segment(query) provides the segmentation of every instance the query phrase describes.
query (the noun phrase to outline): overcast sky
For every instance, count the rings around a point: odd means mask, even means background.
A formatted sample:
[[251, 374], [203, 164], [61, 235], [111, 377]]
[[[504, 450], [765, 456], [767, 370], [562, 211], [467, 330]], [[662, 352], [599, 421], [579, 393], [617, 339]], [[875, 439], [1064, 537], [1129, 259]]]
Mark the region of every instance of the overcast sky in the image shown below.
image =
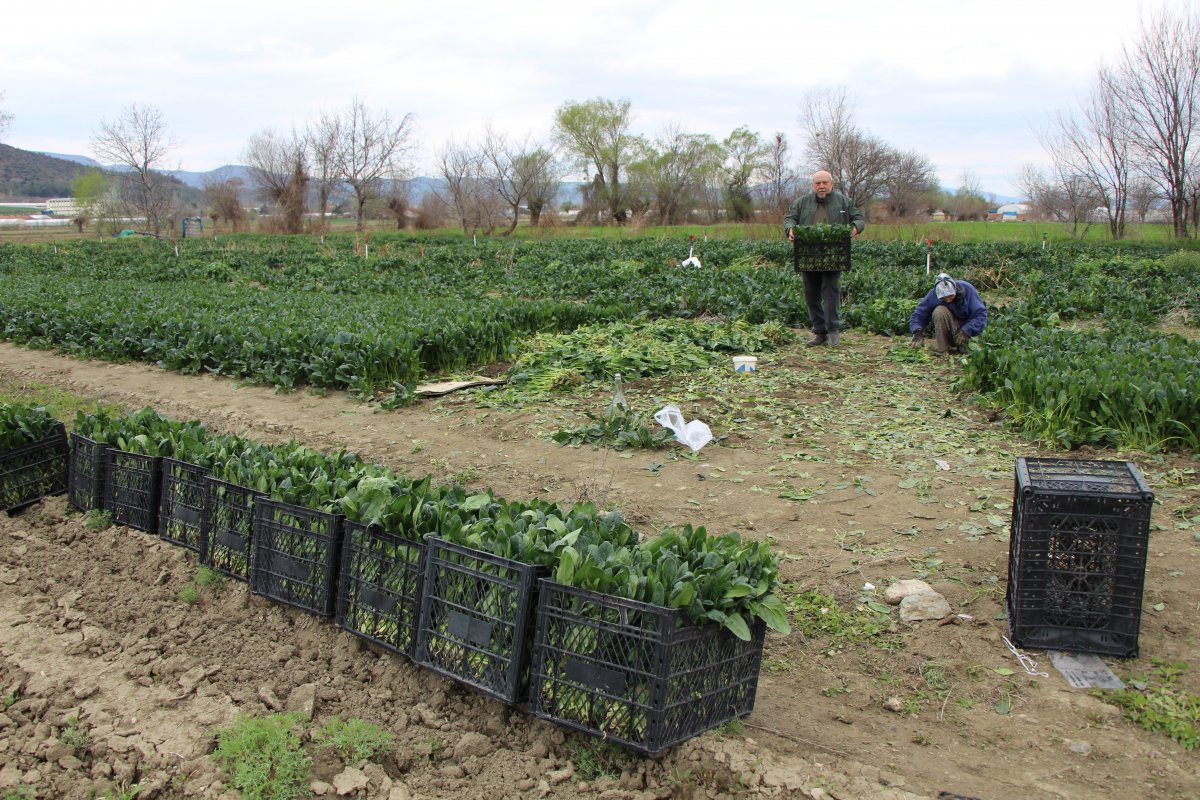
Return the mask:
[[568, 101], [629, 98], [634, 115], [633, 132], [653, 136], [669, 125], [722, 138], [742, 124], [766, 137], [782, 130], [801, 154], [800, 99], [812, 88], [845, 86], [856, 101], [856, 122], [900, 150], [917, 150], [931, 159], [944, 186], [957, 186], [965, 169], [974, 173], [987, 193], [1017, 195], [1013, 180], [1022, 163], [1046, 161], [1035, 133], [1057, 109], [1069, 108], [1088, 91], [1101, 60], [1112, 60], [1136, 34], [1141, 7], [1132, 0], [859, 0], [853, 3], [691, 0], [684, 2], [626, 0], [486, 3], [469, 0], [368, 2], [217, 0], [193, 3], [61, 0], [54, 3], [6, 3], [0, 35], [0, 103], [14, 118], [5, 143], [24, 149], [92, 156], [90, 140], [96, 125], [134, 102], [158, 106], [179, 143], [167, 167], [198, 171], [238, 162], [249, 136], [266, 128], [288, 130], [360, 96], [370, 108], [415, 114], [419, 173], [430, 173], [433, 154], [449, 139], [476, 138], [486, 124], [515, 136], [548, 137], [556, 108]]

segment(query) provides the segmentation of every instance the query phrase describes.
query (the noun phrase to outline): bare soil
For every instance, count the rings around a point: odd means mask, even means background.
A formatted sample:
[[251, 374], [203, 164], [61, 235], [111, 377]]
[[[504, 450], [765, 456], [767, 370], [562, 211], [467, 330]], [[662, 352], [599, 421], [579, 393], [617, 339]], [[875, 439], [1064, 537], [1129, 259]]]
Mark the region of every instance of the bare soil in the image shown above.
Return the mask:
[[[140, 798], [237, 797], [210, 759], [214, 729], [241, 715], [298, 707], [320, 724], [337, 715], [373, 720], [396, 734], [393, 751], [373, 762], [349, 766], [314, 745], [316, 793], [371, 798], [691, 798], [748, 797], [875, 798], [1200, 798], [1200, 755], [1123, 720], [1119, 709], [1067, 684], [1043, 652], [1031, 652], [1042, 675], [1028, 674], [1006, 648], [1003, 618], [1014, 458], [1055, 454], [1023, 440], [949, 388], [958, 368], [952, 359], [909, 361], [890, 339], [850, 334], [838, 349], [794, 347], [760, 357], [756, 376], [715, 370], [683, 379], [634, 382], [625, 391], [635, 409], [653, 411], [670, 401], [710, 424], [717, 439], [701, 450], [617, 451], [557, 446], [548, 435], [607, 405], [608, 393], [581, 393], [542, 403], [497, 404], [498, 394], [468, 390], [394, 411], [381, 411], [340, 394], [284, 393], [209, 376], [181, 376], [144, 365], [86, 362], [0, 344], [0, 386], [50, 387], [134, 409], [147, 405], [178, 419], [200, 419], [216, 432], [242, 433], [267, 441], [295, 439], [325, 450], [349, 449], [405, 472], [492, 488], [506, 498], [588, 499], [620, 510], [643, 533], [686, 522], [770, 539], [782, 554], [787, 596], [818, 589], [851, 610], [871, 585], [920, 576], [946, 597], [954, 613], [945, 620], [903, 624], [859, 642], [793, 633], [768, 635], [755, 710], [741, 725], [702, 735], [656, 760], [612, 752], [370, 646], [327, 620], [252, 595], [237, 581], [202, 590], [193, 604], [179, 596], [198, 574], [195, 555], [127, 527], [93, 532], [62, 497], [48, 499], [0, 523], [0, 787], [35, 786], [38, 798], [85, 798], [139, 783]], [[1200, 543], [1194, 523], [1200, 492], [1194, 457], [1084, 452], [1069, 456], [1135, 460], [1156, 492], [1138, 659], [1105, 659], [1121, 677], [1153, 677], [1154, 660], [1188, 663], [1180, 685], [1199, 692]]]

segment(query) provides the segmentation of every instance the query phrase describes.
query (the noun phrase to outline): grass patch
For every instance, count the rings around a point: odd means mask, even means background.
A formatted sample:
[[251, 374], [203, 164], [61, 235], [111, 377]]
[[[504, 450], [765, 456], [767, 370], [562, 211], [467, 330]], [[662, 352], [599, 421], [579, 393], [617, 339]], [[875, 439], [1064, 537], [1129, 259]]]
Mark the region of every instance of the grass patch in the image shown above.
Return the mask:
[[298, 712], [261, 717], [241, 717], [218, 733], [218, 746], [211, 756], [224, 771], [230, 785], [239, 790], [246, 800], [290, 800], [307, 795], [311, 761], [301, 748], [300, 734], [304, 726], [304, 715]]
[[63, 744], [71, 748], [76, 755], [87, 750], [91, 743], [90, 737], [87, 731], [80, 727], [79, 720], [74, 717], [68, 718], [68, 725], [59, 733], [59, 741]]
[[197, 574], [196, 583], [199, 587], [218, 589], [224, 585], [225, 581], [225, 576], [215, 570], [201, 566]]
[[567, 745], [567, 753], [575, 768], [575, 776], [578, 780], [591, 781], [601, 778], [618, 778], [631, 763], [634, 756], [615, 745], [588, 738], [575, 737]]
[[103, 531], [113, 526], [113, 519], [110, 512], [97, 509], [91, 509], [86, 513], [85, 520], [85, 524], [88, 530], [95, 531]]
[[1131, 688], [1120, 690], [1098, 690], [1092, 693], [1102, 700], [1121, 707], [1125, 718], [1146, 730], [1162, 734], [1173, 740], [1189, 752], [1200, 746], [1200, 695], [1191, 694], [1177, 685], [1176, 678], [1186, 670], [1186, 665], [1181, 663], [1170, 664], [1154, 659], [1157, 681], [1151, 682], [1132, 680], [1128, 681]]
[[93, 414], [103, 411], [114, 413], [121, 412], [120, 407], [80, 396], [59, 388], [40, 383], [32, 383], [9, 379], [0, 379], [0, 403], [12, 403], [17, 402], [48, 407], [57, 418], [63, 421], [69, 430], [78, 411], [82, 411], [86, 414]]
[[321, 728], [313, 732], [312, 740], [328, 749], [333, 749], [346, 764], [355, 764], [368, 760], [392, 746], [394, 738], [391, 733], [374, 724], [358, 718], [344, 720], [336, 716]]
[[786, 603], [793, 630], [799, 629], [808, 639], [826, 636], [838, 641], [857, 642], [882, 637], [890, 631], [892, 622], [886, 608], [878, 609], [870, 605], [858, 605], [848, 610], [843, 608], [835, 598], [815, 590], [810, 590], [787, 597]]

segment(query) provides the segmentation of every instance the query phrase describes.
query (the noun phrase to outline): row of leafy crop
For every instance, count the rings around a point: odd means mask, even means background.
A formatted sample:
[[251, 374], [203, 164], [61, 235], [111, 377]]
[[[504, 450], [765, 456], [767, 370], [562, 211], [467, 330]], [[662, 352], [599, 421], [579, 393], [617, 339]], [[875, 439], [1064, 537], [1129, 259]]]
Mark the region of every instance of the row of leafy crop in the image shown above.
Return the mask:
[[[548, 568], [558, 582], [679, 610], [694, 624], [720, 623], [745, 641], [750, 638], [749, 624], [757, 617], [781, 632], [789, 629], [784, 608], [775, 592], [779, 578], [777, 557], [764, 542], [743, 542], [736, 532], [714, 537], [700, 527], [669, 528], [643, 542], [617, 512], [601, 512], [592, 503], [561, 504], [543, 500], [507, 501], [487, 491], [469, 493], [459, 485], [434, 485], [430, 477], [411, 480], [382, 465], [368, 464], [349, 451], [327, 454], [297, 444], [267, 445], [239, 436], [209, 434], [200, 423], [174, 421], [148, 408], [129, 414], [76, 414], [74, 432], [89, 439], [141, 455], [166, 456], [211, 470], [213, 477], [263, 493], [275, 500], [316, 510], [343, 514], [345, 518], [419, 543], [428, 535], [514, 561]], [[0, 441], [8, 433], [0, 427]]]
[[338, 296], [316, 293], [273, 291], [192, 282], [165, 286], [127, 281], [102, 282], [63, 275], [0, 275], [0, 331], [6, 340], [100, 359], [146, 361], [186, 373], [210, 372], [290, 387], [300, 385], [345, 388], [366, 396], [376, 387], [412, 386], [424, 372], [438, 372], [509, 359], [518, 340], [535, 331], [569, 329], [617, 313], [606, 306], [482, 298], [471, 304], [397, 297], [363, 297], [350, 304]]
[[973, 343], [961, 375], [961, 386], [978, 392], [987, 402], [1004, 409], [1026, 435], [1067, 449], [1087, 445], [1200, 451], [1200, 344], [1174, 334], [1162, 334], [1121, 316], [1107, 320], [1104, 328], [1066, 327], [1058, 313], [1037, 304], [1019, 304], [994, 315], [983, 337]]
[[[789, 270], [790, 251], [785, 241], [712, 241], [700, 244], [703, 269], [678, 268], [684, 242], [657, 238], [618, 240], [486, 241], [476, 246], [463, 240], [429, 240], [394, 235], [378, 245], [368, 260], [332, 237], [326, 245], [308, 237], [242, 237], [188, 242], [178, 258], [160, 242], [98, 243], [45, 246], [0, 245], [0, 271], [65, 272], [81, 277], [168, 283], [191, 280], [337, 294], [468, 298], [496, 294], [535, 300], [566, 298], [631, 307], [650, 317], [712, 315], [756, 321], [806, 322], [799, 278]], [[1095, 297], [1114, 294], [1109, 305], [1121, 305], [1126, 297], [1149, 299], [1148, 308], [1200, 305], [1195, 274], [1200, 253], [1177, 253], [1161, 246], [1119, 251], [1107, 246], [1078, 246], [1048, 250], [1029, 244], [936, 244], [932, 248], [932, 268], [971, 280], [981, 290], [998, 289], [1021, 298], [1046, 291], [1060, 295], [1075, 291], [1081, 314], [1102, 311]], [[880, 333], [903, 333], [902, 317], [929, 288], [923, 244], [862, 241], [854, 244], [854, 267], [843, 279], [848, 324]], [[1078, 289], [1095, 275], [1094, 288]]]

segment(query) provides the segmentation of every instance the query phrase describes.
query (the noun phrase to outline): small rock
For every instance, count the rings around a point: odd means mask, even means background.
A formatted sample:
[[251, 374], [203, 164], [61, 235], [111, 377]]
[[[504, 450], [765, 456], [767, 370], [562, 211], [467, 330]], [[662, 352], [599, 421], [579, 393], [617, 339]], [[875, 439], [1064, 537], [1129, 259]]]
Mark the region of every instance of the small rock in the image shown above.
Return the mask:
[[73, 696], [78, 700], [85, 700], [95, 695], [100, 690], [97, 684], [84, 684], [76, 687], [73, 691]]
[[1086, 756], [1092, 752], [1092, 745], [1086, 741], [1072, 741], [1068, 740], [1067, 743], [1068, 749], [1073, 753]]
[[914, 579], [896, 581], [886, 589], [884, 595], [885, 602], [890, 605], [899, 605], [905, 597], [916, 594], [934, 592], [933, 588], [926, 582]]
[[407, 787], [402, 784], [394, 784], [388, 796], [387, 800], [411, 800], [411, 795]]
[[185, 692], [192, 692], [197, 686], [205, 677], [205, 668], [202, 666], [197, 666], [188, 671], [178, 679], [178, 682]]
[[278, 712], [283, 709], [283, 704], [270, 688], [263, 686], [257, 690], [257, 697], [266, 707], [272, 711]]
[[523, 791], [527, 791], [533, 788], [537, 783], [531, 778], [528, 778], [517, 781], [515, 785], [518, 790]]
[[361, 771], [353, 767], [349, 767], [333, 778], [333, 785], [338, 796], [344, 796], [352, 794], [367, 787], [369, 783], [368, 777]]
[[575, 773], [574, 763], [568, 762], [564, 768], [557, 770], [550, 771], [546, 775], [547, 780], [553, 785], [557, 785], [565, 782], [571, 778]]
[[898, 698], [893, 696], [888, 698], [883, 704], [884, 709], [895, 713], [899, 713], [903, 711], [903, 702]]
[[319, 797], [328, 795], [334, 789], [329, 784], [318, 780], [310, 783], [309, 790], [315, 795]]
[[315, 707], [317, 688], [314, 683], [300, 685], [289, 694], [286, 706], [286, 711], [298, 711], [304, 714], [307, 719], [311, 720], [315, 712]]
[[943, 619], [951, 615], [952, 611], [948, 603], [943, 596], [933, 591], [909, 595], [903, 598], [900, 604], [900, 621], [908, 623], [925, 620], [938, 620]]
[[460, 759], [468, 758], [473, 756], [482, 758], [490, 754], [493, 749], [491, 741], [487, 736], [474, 732], [465, 733], [455, 746], [456, 757]]
[[452, 764], [450, 765], [445, 765], [438, 770], [438, 774], [445, 778], [456, 779], [461, 779], [466, 777], [466, 773], [461, 766]]

